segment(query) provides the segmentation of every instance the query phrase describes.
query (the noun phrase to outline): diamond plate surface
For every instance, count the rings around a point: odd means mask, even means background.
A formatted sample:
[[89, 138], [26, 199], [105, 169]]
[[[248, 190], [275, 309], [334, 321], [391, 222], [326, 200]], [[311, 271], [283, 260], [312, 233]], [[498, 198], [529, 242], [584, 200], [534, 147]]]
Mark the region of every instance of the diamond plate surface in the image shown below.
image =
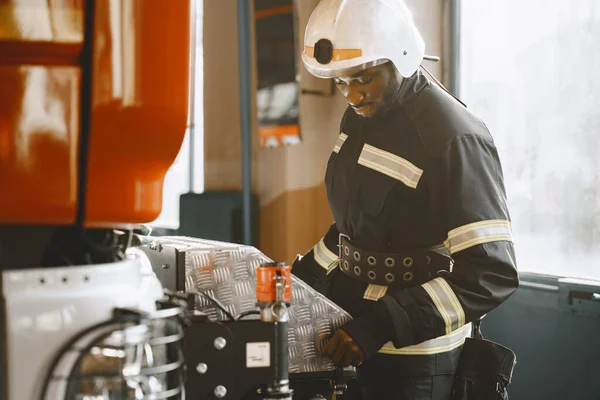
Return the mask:
[[[191, 290], [205, 292], [220, 301], [233, 316], [246, 312], [256, 310], [256, 270], [261, 264], [272, 261], [258, 250], [249, 246], [184, 237], [161, 237], [156, 239], [164, 246], [172, 246], [185, 253], [185, 274], [186, 290]], [[349, 314], [296, 277], [292, 275], [292, 301], [289, 309], [290, 321], [288, 334], [290, 359], [289, 373], [330, 371], [335, 368], [330, 360], [320, 355], [333, 332], [351, 319]], [[226, 316], [208, 300], [199, 296], [196, 301], [196, 308], [208, 314], [211, 320], [225, 320]]]

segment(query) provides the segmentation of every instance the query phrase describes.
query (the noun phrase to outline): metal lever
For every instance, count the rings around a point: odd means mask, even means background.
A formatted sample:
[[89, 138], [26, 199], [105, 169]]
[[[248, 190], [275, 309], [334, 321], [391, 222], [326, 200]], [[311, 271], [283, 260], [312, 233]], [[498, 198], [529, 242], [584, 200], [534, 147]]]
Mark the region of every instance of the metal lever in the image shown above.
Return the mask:
[[333, 392], [332, 400], [335, 400], [337, 395], [343, 395], [347, 390], [347, 385], [344, 376], [344, 371], [343, 367], [337, 367], [335, 371], [334, 381], [332, 383], [332, 394]]

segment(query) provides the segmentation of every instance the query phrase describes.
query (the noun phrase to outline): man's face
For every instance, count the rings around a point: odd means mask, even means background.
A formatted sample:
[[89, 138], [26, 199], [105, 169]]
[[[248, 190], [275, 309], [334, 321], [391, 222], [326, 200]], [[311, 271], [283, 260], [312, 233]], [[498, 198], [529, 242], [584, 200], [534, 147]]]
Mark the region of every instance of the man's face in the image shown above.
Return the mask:
[[366, 118], [371, 118], [377, 115], [381, 111], [387, 108], [395, 99], [400, 87], [402, 80], [401, 76], [397, 73], [392, 63], [388, 62], [383, 64], [370, 68], [361, 71], [352, 75], [338, 77], [334, 79], [337, 87], [357, 114]]

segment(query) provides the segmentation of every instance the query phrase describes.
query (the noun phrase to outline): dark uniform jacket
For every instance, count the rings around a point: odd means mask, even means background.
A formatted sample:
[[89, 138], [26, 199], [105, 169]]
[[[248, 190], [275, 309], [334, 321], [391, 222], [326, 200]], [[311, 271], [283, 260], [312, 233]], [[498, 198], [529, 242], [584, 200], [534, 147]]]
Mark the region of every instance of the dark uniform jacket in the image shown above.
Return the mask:
[[[352, 314], [354, 320], [343, 327], [354, 339], [368, 357], [377, 352], [388, 354], [435, 354], [459, 347], [469, 333], [468, 324], [498, 306], [516, 290], [518, 282], [502, 169], [494, 142], [486, 126], [463, 105], [420, 72], [403, 81], [399, 98], [384, 115], [371, 119], [360, 118], [350, 107], [344, 114], [337, 143], [328, 162], [325, 179], [329, 204], [336, 221], [320, 242], [303, 257], [294, 262], [292, 272]], [[400, 261], [389, 271], [394, 273], [394, 281], [387, 284], [370, 284], [352, 275], [352, 264], [346, 274], [340, 261], [340, 233], [357, 248], [382, 254], [417, 253], [436, 246], [445, 248], [452, 261], [451, 271], [435, 271], [424, 280], [407, 286], [405, 279], [426, 266], [416, 262], [408, 268]]]

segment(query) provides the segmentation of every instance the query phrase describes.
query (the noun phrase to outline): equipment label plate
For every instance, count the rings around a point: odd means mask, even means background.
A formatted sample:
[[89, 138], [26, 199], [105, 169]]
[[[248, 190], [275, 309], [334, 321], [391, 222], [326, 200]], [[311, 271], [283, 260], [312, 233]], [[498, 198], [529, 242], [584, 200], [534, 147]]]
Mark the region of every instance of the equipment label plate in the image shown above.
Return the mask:
[[253, 343], [246, 343], [246, 364], [247, 368], [253, 368], [270, 367], [270, 342], [255, 342]]

